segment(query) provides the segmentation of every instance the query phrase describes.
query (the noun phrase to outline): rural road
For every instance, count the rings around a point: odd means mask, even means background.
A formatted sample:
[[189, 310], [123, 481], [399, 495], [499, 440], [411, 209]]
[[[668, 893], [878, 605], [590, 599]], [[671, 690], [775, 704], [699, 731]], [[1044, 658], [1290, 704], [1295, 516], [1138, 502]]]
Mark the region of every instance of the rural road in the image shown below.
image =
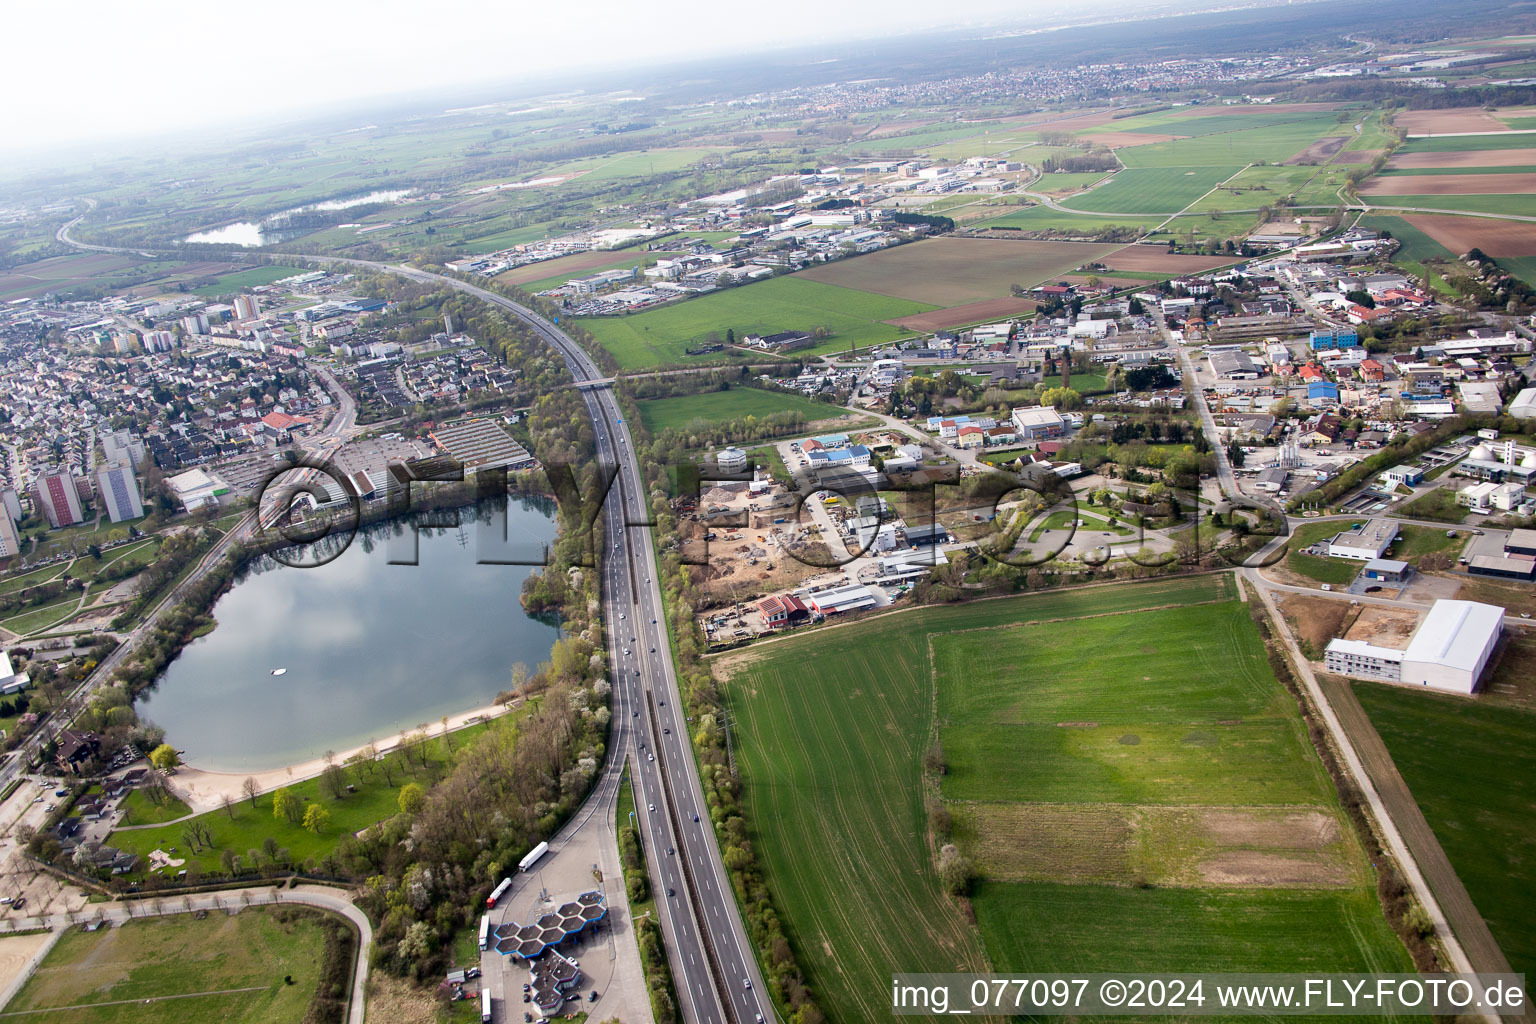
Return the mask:
[[[372, 944], [372, 928], [366, 916], [344, 893], [321, 886], [303, 885], [293, 889], [269, 887], [223, 890], [191, 896], [158, 898], [97, 904], [92, 911], [72, 914], [0, 920], [0, 934], [44, 929], [56, 931], [94, 920], [106, 921], [115, 927], [133, 919], [203, 911], [237, 911], [249, 906], [304, 905], [325, 910], [345, 918], [357, 929], [358, 943], [347, 1024], [364, 1024], [369, 961]], [[18, 989], [29, 971], [15, 984]], [[15, 993], [4, 993], [7, 1000]]]

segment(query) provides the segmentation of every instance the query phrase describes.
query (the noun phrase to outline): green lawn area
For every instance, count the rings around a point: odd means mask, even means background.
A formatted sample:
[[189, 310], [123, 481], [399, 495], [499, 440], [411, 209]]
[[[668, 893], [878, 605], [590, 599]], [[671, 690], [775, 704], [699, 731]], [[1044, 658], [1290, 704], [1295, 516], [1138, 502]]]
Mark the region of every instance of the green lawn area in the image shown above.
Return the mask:
[[[941, 894], [927, 843], [921, 763], [937, 713], [950, 770], [943, 787], [952, 799], [1165, 800], [1192, 796], [1212, 802], [1307, 803], [1335, 813], [1331, 785], [1310, 750], [1293, 702], [1273, 679], [1229, 577], [1224, 575], [1074, 590], [893, 614], [847, 627], [817, 631], [717, 660], [733, 722], [749, 827], [793, 944], [833, 1020], [884, 1020], [890, 972], [971, 970], [983, 960], [977, 934]], [[1157, 931], [1180, 935], [1163, 969], [1205, 967], [1197, 952], [1240, 943], [1242, 963], [1274, 971], [1328, 963], [1408, 967], [1366, 885], [1314, 892], [1289, 890], [1157, 896], [1118, 886], [1089, 893], [1106, 904], [1146, 905], [1165, 899]], [[1156, 936], [1085, 908], [1039, 933], [1031, 959], [1019, 959], [1002, 930], [1033, 887], [988, 883], [976, 896], [980, 933], [994, 969], [1009, 970], [1049, 961], [1067, 971], [1130, 963], [1136, 946], [1154, 943]], [[1296, 933], [1270, 935], [1273, 921], [1304, 919], [1340, 922], [1309, 954]], [[1097, 740], [1049, 738], [1059, 719], [1098, 719]], [[1256, 910], [1208, 922], [1200, 907], [1245, 902]], [[1119, 742], [1129, 730], [1144, 738], [1137, 746]], [[1114, 614], [1171, 605], [1179, 610]], [[824, 855], [807, 856], [809, 836]], [[1213, 953], [1213, 967], [1232, 962]]]
[[[222, 873], [221, 851], [228, 848], [245, 860], [250, 849], [261, 849], [268, 836], [288, 850], [290, 863], [301, 863], [310, 857], [319, 858], [330, 852], [341, 836], [360, 831], [398, 813], [399, 788], [407, 781], [420, 781], [424, 787], [441, 773], [444, 760], [441, 738], [435, 736], [427, 742], [427, 766], [414, 757], [402, 771], [400, 753], [391, 753], [393, 785], [387, 784], [381, 771], [360, 777], [347, 769], [347, 779], [358, 791], [334, 800], [318, 778], [296, 783], [288, 787], [307, 803], [319, 803], [332, 814], [328, 829], [317, 835], [274, 815], [272, 792], [257, 796], [254, 807], [245, 798], [232, 803], [230, 810], [216, 809], [199, 816], [213, 833], [213, 845], [189, 856], [188, 844], [183, 837], [185, 823], [159, 828], [115, 830], [107, 842], [147, 859], [150, 850], [178, 848], [175, 857], [184, 857], [204, 873]], [[485, 725], [481, 725], [449, 734], [455, 750]], [[507, 719], [498, 719], [493, 725], [501, 725]], [[161, 874], [174, 874], [174, 870], [162, 870]]]
[[642, 422], [652, 433], [667, 429], [683, 429], [695, 423], [711, 424], [751, 416], [762, 418], [779, 412], [801, 412], [807, 423], [847, 415], [848, 411], [837, 406], [811, 400], [800, 395], [748, 387], [736, 387], [725, 391], [715, 391], [694, 395], [637, 401]]
[[[943, 781], [944, 796], [951, 801], [1029, 801], [1134, 804], [1330, 804], [1328, 779], [1303, 744], [1293, 700], [1274, 681], [1244, 604], [1226, 602], [1075, 619], [1071, 624], [1044, 623], [949, 634], [932, 639], [941, 742], [950, 768]], [[1205, 734], [1199, 743], [1189, 739], [1193, 729]], [[1008, 751], [1026, 751], [1030, 757], [1009, 756]]]
[[[1108, 388], [1108, 376], [1104, 371], [1095, 370], [1087, 373], [1074, 373], [1070, 375], [1069, 387], [1084, 395], [1091, 395], [1105, 392]], [[1042, 378], [1042, 387], [1048, 388], [1063, 386], [1060, 374]], [[1113, 275], [1100, 274], [1099, 276], [1107, 279]]]
[[0, 626], [21, 636], [26, 636], [43, 631], [65, 621], [73, 616], [79, 601], [78, 593], [71, 593], [68, 597], [61, 601], [30, 610], [0, 622]]
[[205, 298], [209, 298], [238, 291], [256, 286], [269, 284], [275, 281], [306, 272], [301, 268], [272, 265], [264, 265], [220, 276], [215, 283], [195, 290], [195, 294]]
[[[1243, 168], [1240, 163], [1210, 166], [1135, 167], [1117, 172], [1112, 180], [1081, 196], [1065, 200], [1060, 204], [1072, 209], [1111, 213], [1144, 214], [1150, 213], [1171, 214], [1180, 212], [1215, 186]], [[1256, 207], [1266, 204], [1257, 201], [1250, 205]]]
[[1522, 673], [1528, 686], [1536, 659], [1529, 640], [1512, 646], [1483, 696], [1472, 700], [1364, 682], [1353, 683], [1356, 693], [1463, 883], [1516, 971], [1529, 975], [1536, 970], [1536, 858], [1529, 854], [1536, 840], [1536, 809], [1528, 787], [1514, 780], [1536, 778], [1536, 711], [1500, 701], [1499, 692], [1506, 672]]
[[1346, 585], [1353, 581], [1362, 568], [1362, 564], [1354, 560], [1304, 554], [1304, 549], [1315, 543], [1330, 539], [1352, 525], [1345, 521], [1330, 521], [1302, 525], [1295, 530], [1288, 542], [1286, 566], [1293, 572], [1319, 582], [1334, 585]]
[[217, 1022], [260, 1024], [303, 1020], [318, 985], [325, 939], [318, 910], [251, 908], [232, 916], [219, 911], [197, 921], [190, 914], [139, 920], [87, 934], [75, 928], [65, 933], [5, 1010], [41, 1019], [74, 1024], [195, 1024]]
[[8, 576], [0, 581], [0, 594], [7, 594], [53, 580], [72, 567], [69, 563], [50, 565], [18, 575]]
[[1309, 971], [1408, 972], [1412, 965], [1385, 921], [1370, 887], [1338, 891], [1228, 890], [995, 882], [983, 881], [973, 897], [983, 938], [998, 970], [1041, 972], [1210, 971], [1256, 972]]
[[1453, 169], [1441, 168], [1387, 168], [1378, 173], [1379, 177], [1441, 176], [1446, 174], [1467, 175], [1515, 173], [1536, 173], [1536, 163], [1526, 166], [1458, 167]]
[[190, 808], [178, 798], [166, 792], [162, 802], [157, 803], [150, 799], [145, 790], [141, 788], [132, 790], [124, 797], [120, 805], [124, 813], [121, 824], [127, 826], [159, 824], [187, 816], [191, 813]]
[[732, 288], [627, 316], [590, 318], [580, 321], [604, 347], [614, 354], [623, 369], [634, 370], [687, 361], [685, 349], [698, 345], [712, 332], [723, 338], [728, 328], [740, 339], [751, 333], [765, 334], [788, 330], [812, 331], [823, 326], [833, 332], [828, 342], [809, 351], [846, 351], [851, 345], [866, 346], [887, 343], [913, 334], [909, 331], [880, 322], [938, 308], [930, 305], [827, 284], [793, 275]]
[[1442, 486], [1428, 492], [1401, 507], [1397, 513], [1407, 518], [1425, 519], [1450, 523], [1462, 523], [1468, 514], [1466, 508], [1455, 503], [1455, 487]]
[[1388, 557], [1408, 561], [1416, 565], [1423, 556], [1434, 553], [1445, 553], [1454, 561], [1469, 538], [1465, 531], [1454, 531], [1458, 536], [1448, 538], [1446, 530], [1409, 525], [1402, 525], [1398, 537], [1389, 552]]

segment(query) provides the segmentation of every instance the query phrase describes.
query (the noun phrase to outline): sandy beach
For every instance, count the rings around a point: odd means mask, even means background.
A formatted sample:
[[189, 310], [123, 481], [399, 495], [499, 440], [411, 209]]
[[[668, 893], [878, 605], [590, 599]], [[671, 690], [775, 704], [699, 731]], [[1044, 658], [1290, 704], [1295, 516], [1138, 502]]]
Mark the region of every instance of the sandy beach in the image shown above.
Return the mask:
[[[167, 780], [169, 788], [196, 813], [221, 807], [226, 796], [235, 801], [244, 800], [243, 783], [246, 778], [254, 778], [261, 793], [320, 775], [325, 767], [324, 758], [316, 759], [263, 772], [247, 773], [227, 773], [204, 770], [185, 763]], [[492, 705], [449, 716], [447, 728], [450, 732], [503, 715], [521, 705], [520, 698], [507, 705]], [[414, 726], [394, 736], [376, 741], [374, 745], [380, 754], [393, 750], [418, 731]], [[338, 765], [365, 748], [359, 747], [337, 752], [335, 759]], [[441, 722], [429, 724], [427, 735], [434, 738], [442, 736]]]

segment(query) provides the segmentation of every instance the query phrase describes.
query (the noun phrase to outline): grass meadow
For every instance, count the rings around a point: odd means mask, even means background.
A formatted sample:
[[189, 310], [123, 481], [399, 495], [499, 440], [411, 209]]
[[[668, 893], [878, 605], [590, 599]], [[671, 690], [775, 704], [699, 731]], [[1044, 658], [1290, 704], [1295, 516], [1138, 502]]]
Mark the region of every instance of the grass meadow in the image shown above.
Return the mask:
[[285, 908], [282, 921], [269, 908], [248, 908], [237, 914], [212, 913], [199, 921], [186, 914], [134, 921], [88, 934], [74, 928], [65, 933], [5, 1010], [60, 1024], [255, 1024], [302, 1020], [318, 985], [324, 938], [318, 912]]
[[1136, 214], [1175, 214], [1189, 206], [1217, 185], [1242, 169], [1242, 163], [1203, 166], [1177, 166], [1135, 167], [1118, 172], [1112, 180], [1081, 196], [1061, 202], [1068, 208], [1094, 212]]
[[810, 400], [800, 395], [747, 387], [738, 387], [728, 390], [659, 399], [639, 400], [638, 405], [642, 422], [651, 433], [669, 429], [684, 429], [696, 422], [713, 423], [738, 419], [749, 415], [762, 418], [776, 413], [790, 411], [804, 413], [807, 423], [846, 415], [845, 411], [836, 406]]
[[[995, 970], [1194, 969], [1407, 969], [1408, 959], [1383, 920], [1357, 846], [1346, 829], [1314, 854], [1340, 877], [1320, 888], [1169, 888], [987, 880], [972, 894], [978, 929], [940, 892], [928, 844], [922, 760], [937, 727], [949, 771], [942, 784], [963, 845], [978, 811], [993, 808], [1108, 808], [1111, 815], [1196, 816], [1230, 803], [1249, 822], [1303, 812], [1335, 828], [1340, 818], [1327, 777], [1308, 745], [1295, 705], [1269, 672], [1256, 633], [1227, 575], [1065, 591], [901, 613], [776, 641], [716, 661], [730, 707], [750, 829], [801, 961], [834, 1021], [885, 1019], [889, 972], [969, 970], [984, 959]], [[1204, 854], [1164, 828], [1163, 844], [1181, 849], [1181, 871]]]
[[731, 328], [739, 340], [751, 333], [766, 334], [789, 330], [812, 330], [823, 326], [833, 333], [827, 343], [809, 351], [837, 350], [881, 344], [907, 337], [911, 332], [880, 322], [927, 311], [935, 306], [821, 283], [793, 275], [733, 288], [626, 316], [582, 319], [581, 324], [616, 357], [624, 370], [633, 370], [686, 361], [686, 349], [698, 345], [710, 334], [724, 335]]

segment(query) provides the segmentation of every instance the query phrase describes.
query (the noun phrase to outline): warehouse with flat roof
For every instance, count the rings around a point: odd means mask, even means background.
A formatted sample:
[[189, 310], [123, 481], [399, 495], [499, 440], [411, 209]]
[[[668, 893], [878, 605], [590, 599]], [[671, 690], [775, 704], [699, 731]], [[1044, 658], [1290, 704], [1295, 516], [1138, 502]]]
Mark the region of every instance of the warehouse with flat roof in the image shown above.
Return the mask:
[[1328, 644], [1324, 662], [1329, 671], [1352, 677], [1417, 685], [1448, 692], [1473, 694], [1501, 638], [1505, 608], [1460, 600], [1437, 600], [1414, 632], [1405, 649], [1399, 650], [1363, 641], [1336, 639]]

